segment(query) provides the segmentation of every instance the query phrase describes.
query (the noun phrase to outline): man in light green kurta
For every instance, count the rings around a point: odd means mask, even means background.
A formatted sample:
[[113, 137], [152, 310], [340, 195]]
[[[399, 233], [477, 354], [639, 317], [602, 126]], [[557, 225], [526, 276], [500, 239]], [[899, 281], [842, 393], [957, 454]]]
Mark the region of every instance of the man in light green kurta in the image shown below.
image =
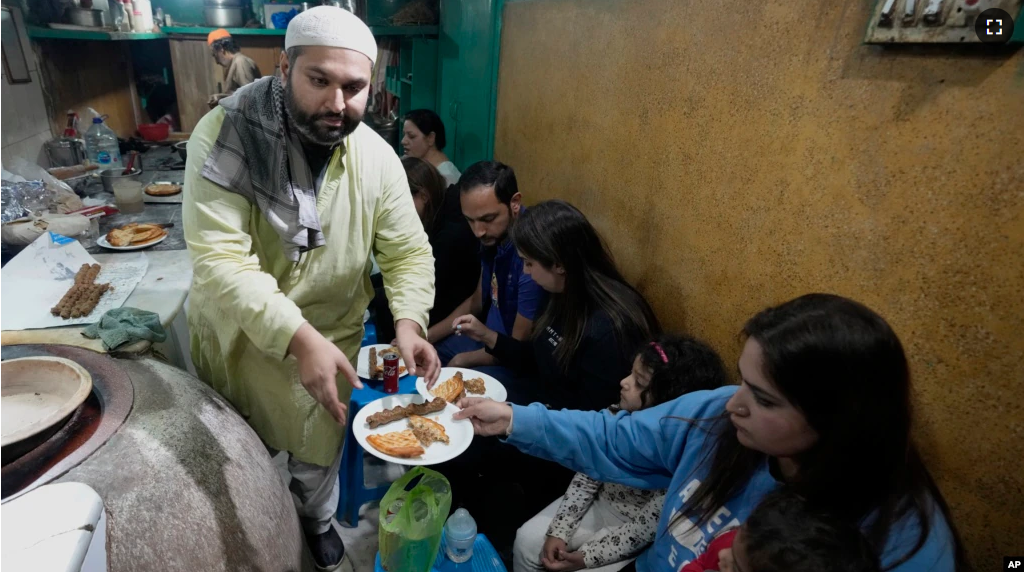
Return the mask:
[[[396, 320], [411, 319], [425, 329], [426, 318], [433, 301], [433, 257], [425, 234], [418, 220], [401, 162], [387, 160], [394, 152], [364, 123], [348, 138], [344, 157], [339, 151], [332, 157], [316, 200], [327, 244], [304, 255], [297, 265], [284, 258], [279, 238], [260, 213], [241, 196], [226, 191], [199, 175], [200, 159], [218, 133], [224, 114], [218, 107], [198, 124], [189, 143], [190, 160], [186, 175], [187, 194], [183, 211], [186, 241], [193, 256], [195, 280], [190, 294], [189, 321], [193, 358], [200, 376], [230, 400], [269, 446], [283, 450], [308, 463], [330, 466], [343, 440], [342, 428], [299, 384], [295, 359], [286, 359], [289, 343], [301, 324], [307, 321], [355, 363], [363, 332], [363, 316], [373, 293], [369, 278], [371, 250], [385, 277], [390, 276], [389, 300]], [[339, 384], [339, 391], [351, 391], [349, 385]], [[347, 395], [339, 394], [340, 401], [347, 402]]]
[[[381, 269], [397, 330], [399, 349], [411, 371], [436, 380], [439, 363], [431, 346], [422, 337], [434, 296], [433, 256], [417, 215], [402, 164], [388, 144], [360, 120], [365, 109], [371, 63], [377, 52], [368, 29], [360, 22], [319, 7], [303, 13], [340, 22], [306, 22], [306, 28], [290, 25], [280, 66], [285, 79], [265, 78], [240, 90], [199, 122], [188, 144], [183, 213], [185, 236], [195, 267], [188, 314], [193, 360], [200, 376], [238, 409], [271, 451], [293, 493], [315, 560], [324, 570], [339, 566], [345, 550], [330, 520], [338, 504], [337, 472], [344, 435], [345, 407], [353, 385], [360, 386], [353, 368], [363, 334], [363, 315], [373, 295], [369, 275], [372, 252]], [[280, 104], [280, 125], [266, 124], [257, 146], [265, 154], [254, 158], [252, 136], [244, 125], [232, 133], [232, 117], [240, 117], [253, 93]], [[292, 201], [301, 213], [301, 193], [284, 188], [309, 182], [309, 213], [315, 203], [315, 222], [278, 209], [278, 203]], [[284, 160], [289, 179], [280, 185], [264, 164]], [[270, 195], [249, 182], [269, 173]], [[342, 31], [342, 38], [309, 36], [308, 30]], [[272, 136], [279, 131], [296, 136], [290, 149]], [[228, 135], [241, 133], [232, 149]]]

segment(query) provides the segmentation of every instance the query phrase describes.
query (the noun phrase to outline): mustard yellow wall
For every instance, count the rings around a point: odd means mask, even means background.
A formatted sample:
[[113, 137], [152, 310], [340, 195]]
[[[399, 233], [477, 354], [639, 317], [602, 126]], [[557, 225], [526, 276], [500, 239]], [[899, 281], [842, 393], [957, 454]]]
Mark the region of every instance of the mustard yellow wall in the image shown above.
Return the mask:
[[514, 166], [528, 203], [558, 197], [578, 204], [604, 234], [624, 272], [648, 295], [666, 325], [707, 338], [731, 361], [738, 356], [737, 332], [744, 320], [762, 307], [811, 291], [834, 292], [860, 300], [883, 314], [899, 333], [913, 362], [918, 420], [916, 436], [953, 509], [972, 561], [979, 570], [1001, 566], [1001, 556], [1024, 551], [1024, 166], [1024, 59], [1018, 51], [932, 47], [885, 49], [860, 44], [871, 2], [864, 0], [720, 0], [541, 0], [508, 3], [503, 16], [495, 157]]

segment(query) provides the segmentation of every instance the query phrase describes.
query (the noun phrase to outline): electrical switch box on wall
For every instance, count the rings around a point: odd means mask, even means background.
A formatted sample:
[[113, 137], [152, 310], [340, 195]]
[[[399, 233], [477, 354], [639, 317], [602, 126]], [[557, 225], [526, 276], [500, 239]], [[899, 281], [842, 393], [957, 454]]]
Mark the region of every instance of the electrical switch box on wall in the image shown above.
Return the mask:
[[981, 35], [988, 33], [1013, 32], [1014, 22], [995, 22], [988, 30], [976, 31], [976, 24], [979, 17], [988, 10], [995, 9], [1001, 10], [1020, 26], [1024, 26], [1022, 19], [1022, 8], [1024, 0], [877, 0], [865, 37], [866, 43], [983, 43]]

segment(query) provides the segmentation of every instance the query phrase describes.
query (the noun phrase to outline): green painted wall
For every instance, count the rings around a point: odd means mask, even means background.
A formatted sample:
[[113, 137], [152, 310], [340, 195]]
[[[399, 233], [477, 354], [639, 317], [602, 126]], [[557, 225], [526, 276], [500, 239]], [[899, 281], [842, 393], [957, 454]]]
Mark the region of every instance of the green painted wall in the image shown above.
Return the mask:
[[194, 24], [205, 24], [205, 19], [203, 9], [204, 0], [153, 0], [154, 11], [158, 8], [162, 8], [165, 13], [170, 14], [175, 23]]
[[[153, 0], [154, 11], [157, 7], [163, 8], [164, 12], [171, 14], [174, 21], [189, 24], [205, 24], [205, 20], [203, 8], [204, 0]], [[399, 10], [411, 1], [409, 0], [366, 0], [367, 8], [367, 16], [366, 20], [369, 25], [376, 26], [390, 25], [390, 18]], [[265, 2], [257, 0], [256, 2], [247, 2], [250, 6], [250, 12], [257, 10], [262, 13], [262, 4], [301, 4], [301, 0], [290, 2]], [[319, 0], [313, 0], [311, 4], [318, 4]]]

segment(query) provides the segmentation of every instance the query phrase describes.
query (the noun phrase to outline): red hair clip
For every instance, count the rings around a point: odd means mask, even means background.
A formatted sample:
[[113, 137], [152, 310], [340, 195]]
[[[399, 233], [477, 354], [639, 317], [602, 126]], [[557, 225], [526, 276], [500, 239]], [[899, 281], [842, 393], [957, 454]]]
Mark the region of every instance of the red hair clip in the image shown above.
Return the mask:
[[666, 354], [658, 342], [650, 342], [650, 344], [657, 352], [661, 358], [663, 363], [667, 364], [669, 360]]

